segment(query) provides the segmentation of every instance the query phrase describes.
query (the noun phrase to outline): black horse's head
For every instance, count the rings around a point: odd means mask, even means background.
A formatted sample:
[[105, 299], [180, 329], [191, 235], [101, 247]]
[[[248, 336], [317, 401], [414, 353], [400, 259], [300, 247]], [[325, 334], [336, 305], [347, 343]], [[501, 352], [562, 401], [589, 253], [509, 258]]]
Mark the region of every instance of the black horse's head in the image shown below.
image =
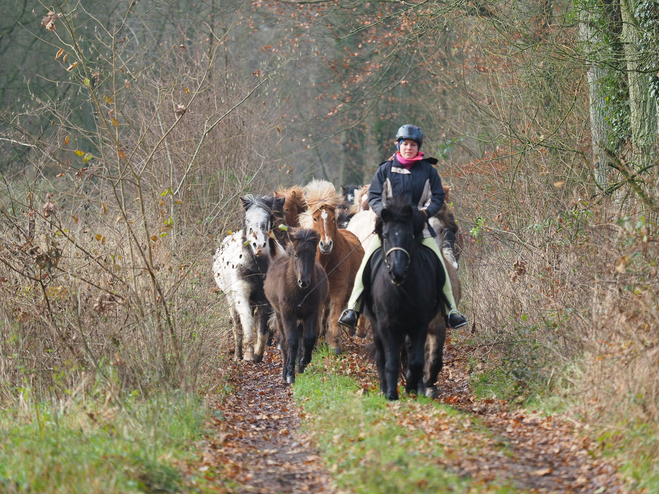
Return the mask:
[[389, 199], [376, 223], [376, 232], [381, 239], [384, 258], [392, 283], [399, 285], [405, 281], [415, 245], [415, 238], [422, 232], [424, 224], [417, 216], [415, 217], [413, 208], [405, 200]]
[[297, 283], [300, 288], [305, 289], [310, 286], [314, 272], [315, 266], [316, 252], [320, 237], [316, 231], [311, 229], [295, 228], [290, 233], [291, 242], [288, 248], [288, 254], [294, 256], [295, 264], [295, 274], [297, 278]]

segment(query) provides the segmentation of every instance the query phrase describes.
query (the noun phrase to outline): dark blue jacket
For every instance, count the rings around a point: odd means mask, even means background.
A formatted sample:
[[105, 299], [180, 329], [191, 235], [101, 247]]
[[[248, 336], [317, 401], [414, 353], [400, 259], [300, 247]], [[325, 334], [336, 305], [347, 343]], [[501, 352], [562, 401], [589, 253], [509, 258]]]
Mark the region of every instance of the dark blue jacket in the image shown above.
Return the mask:
[[393, 160], [382, 163], [379, 167], [372, 181], [369, 191], [369, 205], [379, 218], [383, 205], [382, 200], [383, 196], [400, 197], [408, 197], [409, 203], [413, 208], [426, 211], [428, 219], [440, 211], [444, 202], [445, 194], [439, 174], [432, 165], [437, 163], [436, 158], [426, 158], [416, 163], [408, 170], [394, 158]]

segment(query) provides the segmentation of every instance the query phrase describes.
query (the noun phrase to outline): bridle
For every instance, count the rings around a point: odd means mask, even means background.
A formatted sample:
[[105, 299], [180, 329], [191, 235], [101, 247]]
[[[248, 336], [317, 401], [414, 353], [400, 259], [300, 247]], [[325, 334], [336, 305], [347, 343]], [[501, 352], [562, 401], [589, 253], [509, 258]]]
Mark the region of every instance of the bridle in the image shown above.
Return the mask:
[[400, 251], [404, 253], [407, 256], [408, 260], [408, 264], [410, 263], [411, 257], [408, 251], [401, 247], [392, 247], [386, 252], [385, 257], [385, 263], [389, 269], [389, 263], [388, 258], [389, 254], [390, 254], [395, 251]]
[[[395, 246], [387, 250], [384, 256], [384, 261], [386, 266], [389, 271], [391, 270], [391, 266], [389, 260], [389, 256], [392, 252], [399, 251], [403, 252], [407, 257], [407, 264], [405, 268], [405, 272], [408, 269], [411, 261], [411, 257], [409, 252], [405, 248]], [[401, 283], [394, 282], [392, 278], [391, 282], [398, 286], [402, 285], [402, 281]]]

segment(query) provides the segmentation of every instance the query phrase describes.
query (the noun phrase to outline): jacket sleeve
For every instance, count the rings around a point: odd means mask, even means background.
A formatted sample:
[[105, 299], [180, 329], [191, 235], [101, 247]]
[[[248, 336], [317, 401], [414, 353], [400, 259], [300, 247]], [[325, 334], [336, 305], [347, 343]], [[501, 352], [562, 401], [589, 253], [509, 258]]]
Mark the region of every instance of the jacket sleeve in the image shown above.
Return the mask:
[[429, 218], [438, 213], [441, 209], [444, 203], [445, 194], [440, 177], [436, 170], [430, 165], [430, 177], [431, 201], [426, 209], [426, 213]]
[[378, 169], [371, 183], [369, 190], [369, 206], [379, 218], [383, 207], [382, 200], [382, 196], [386, 179], [384, 171], [385, 167], [383, 163]]

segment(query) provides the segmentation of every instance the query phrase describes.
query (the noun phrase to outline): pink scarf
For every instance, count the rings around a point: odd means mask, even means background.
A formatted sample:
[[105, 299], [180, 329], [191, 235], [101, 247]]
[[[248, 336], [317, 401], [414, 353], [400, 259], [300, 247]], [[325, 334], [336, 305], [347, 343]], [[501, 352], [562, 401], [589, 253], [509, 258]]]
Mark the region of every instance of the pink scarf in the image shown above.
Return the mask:
[[401, 164], [408, 170], [412, 167], [415, 163], [424, 159], [424, 152], [419, 152], [414, 158], [408, 159], [402, 157], [398, 151], [395, 155], [397, 161]]

